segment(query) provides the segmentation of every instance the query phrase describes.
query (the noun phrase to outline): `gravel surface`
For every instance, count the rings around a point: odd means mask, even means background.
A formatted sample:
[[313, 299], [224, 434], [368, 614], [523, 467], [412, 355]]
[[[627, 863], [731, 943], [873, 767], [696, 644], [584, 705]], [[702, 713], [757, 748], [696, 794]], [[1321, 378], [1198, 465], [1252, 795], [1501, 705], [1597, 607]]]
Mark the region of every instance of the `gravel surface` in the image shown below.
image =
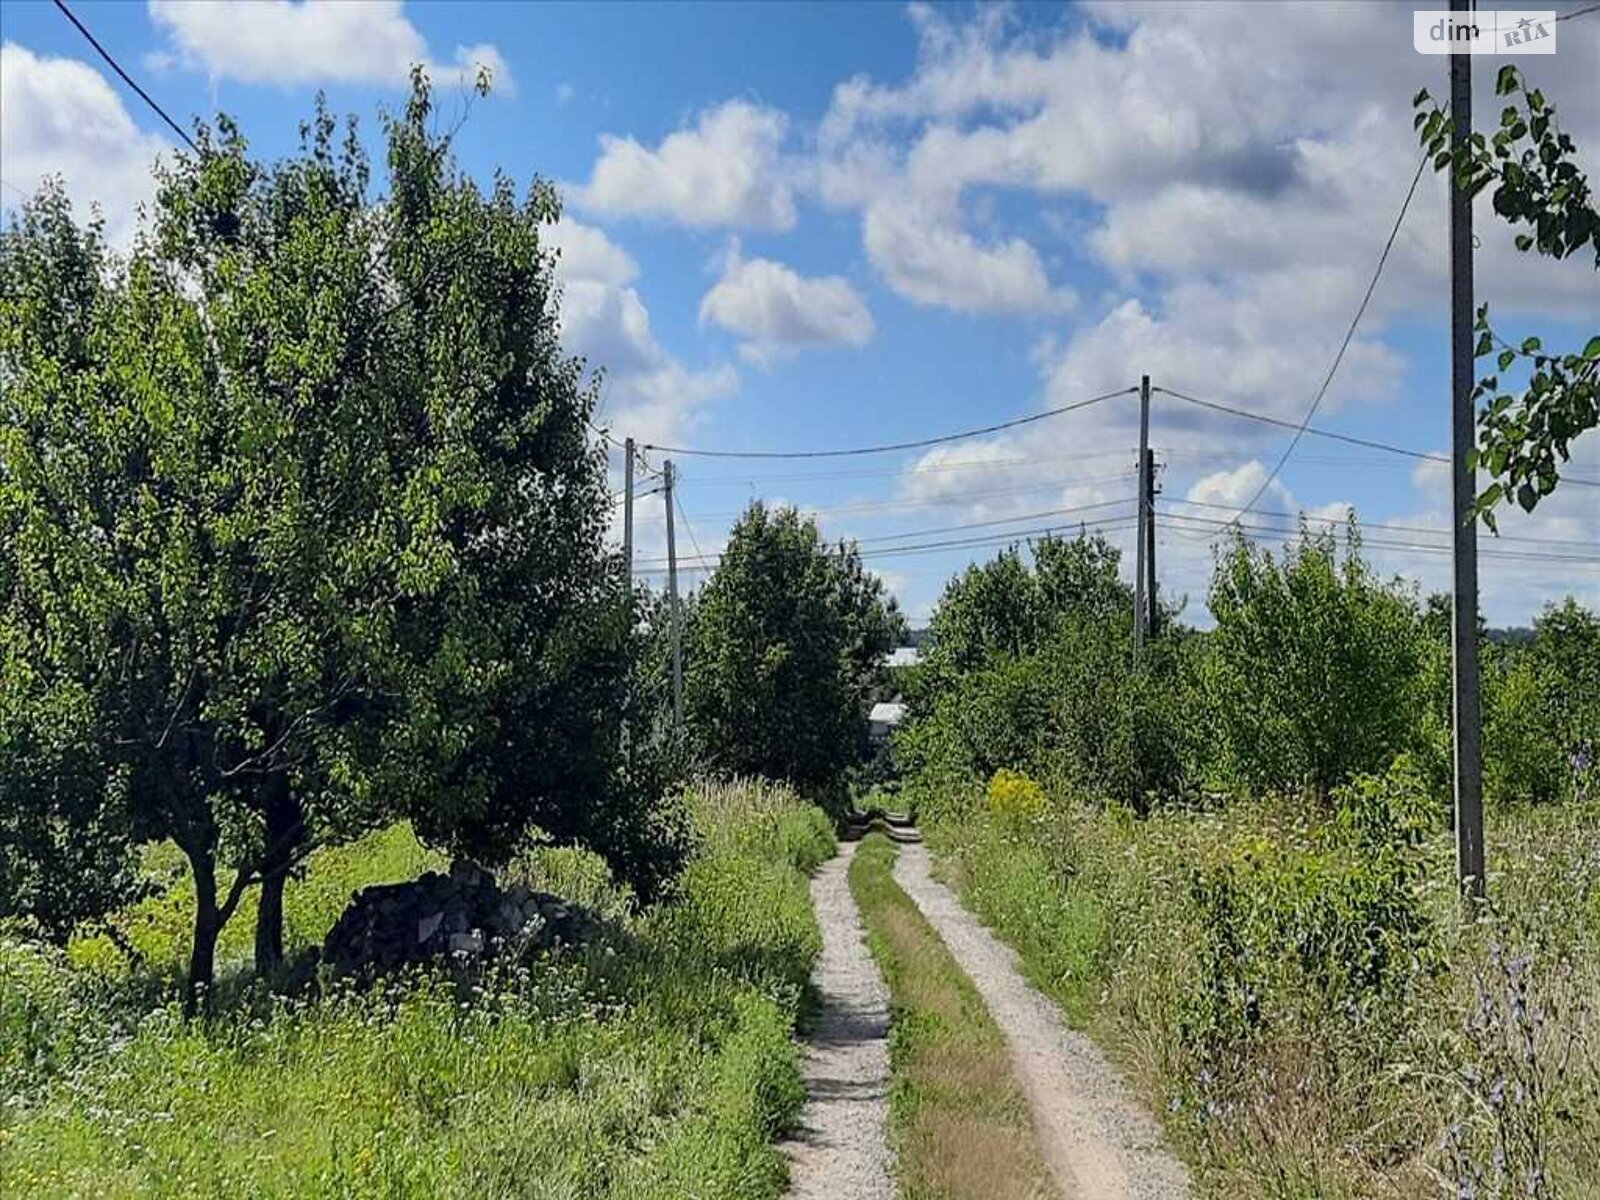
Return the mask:
[[894, 1192], [886, 1137], [889, 1072], [887, 1050], [888, 992], [865, 943], [863, 927], [846, 878], [856, 843], [842, 843], [840, 854], [819, 869], [810, 885], [824, 946], [812, 978], [822, 1001], [819, 1019], [809, 1041], [803, 1067], [808, 1099], [800, 1117], [800, 1128], [783, 1147], [792, 1172], [789, 1196], [797, 1200], [893, 1200]]
[[[1065, 1025], [1056, 1006], [1023, 979], [1015, 953], [978, 922], [948, 888], [931, 876], [929, 853], [923, 845], [901, 845], [894, 878], [914, 900], [974, 984], [1009, 1043], [1013, 1067], [1027, 1094], [1044, 1156], [1061, 1191], [1072, 1200], [1167, 1200], [1191, 1195], [1185, 1167], [1164, 1147], [1160, 1127], [1129, 1095], [1126, 1086], [1092, 1041]], [[827, 1194], [843, 1198], [855, 1194], [836, 1190]]]

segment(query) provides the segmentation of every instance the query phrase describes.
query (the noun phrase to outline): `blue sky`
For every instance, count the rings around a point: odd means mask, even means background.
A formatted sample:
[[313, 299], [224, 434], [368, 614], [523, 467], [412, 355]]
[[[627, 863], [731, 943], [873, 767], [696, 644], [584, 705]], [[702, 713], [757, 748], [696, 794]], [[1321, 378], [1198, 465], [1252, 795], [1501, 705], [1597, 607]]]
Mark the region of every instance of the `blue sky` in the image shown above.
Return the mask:
[[[607, 371], [601, 423], [650, 443], [724, 449], [816, 449], [915, 439], [1024, 416], [1151, 378], [1157, 385], [1295, 422], [1303, 416], [1366, 285], [1417, 162], [1409, 99], [1425, 83], [1442, 93], [1444, 61], [1412, 50], [1410, 6], [1225, 4], [1064, 6], [339, 4], [76, 3], [75, 11], [178, 121], [229, 111], [264, 156], [287, 152], [318, 88], [375, 132], [379, 107], [401, 102], [408, 63], [426, 61], [451, 107], [465, 66], [491, 65], [496, 94], [474, 105], [457, 143], [465, 170], [553, 178], [563, 185], [564, 330], [570, 347]], [[1090, 521], [1129, 548], [1136, 404], [1127, 397], [994, 436], [872, 458], [777, 461], [679, 457], [686, 553], [717, 551], [735, 512], [755, 495], [813, 507], [830, 536], [856, 536], [916, 621], [924, 618], [950, 573], [994, 546], [888, 551]], [[100, 202], [115, 237], [126, 237], [153, 158], [175, 141], [48, 2], [13, 0], [0, 11], [0, 197], [9, 209], [47, 173], [63, 173], [76, 200]], [[1317, 417], [1316, 426], [1435, 453], [1448, 444], [1444, 194], [1431, 173], [1423, 179], [1368, 315]], [[1307, 437], [1257, 507], [1329, 520], [1355, 505], [1379, 567], [1435, 589], [1447, 581], [1445, 475], [1424, 463]], [[1157, 395], [1151, 437], [1162, 464], [1161, 578], [1201, 624], [1213, 527], [1257, 491], [1288, 435]], [[1600, 489], [1570, 486], [1484, 548], [1484, 607], [1491, 622], [1520, 622], [1565, 592], [1599, 603], [1600, 541]], [[1513, 334], [1537, 329], [1551, 345], [1579, 344], [1600, 326], [1593, 262], [1528, 262], [1485, 208], [1478, 218], [1480, 291]], [[1523, 60], [1587, 155], [1600, 140], [1600, 15], [1561, 24], [1556, 56]], [[660, 499], [640, 501], [639, 557], [649, 571], [662, 551]], [[1593, 433], [1579, 443], [1571, 473], [1600, 481], [1600, 447]], [[1493, 124], [1492, 59], [1479, 60], [1479, 122]]]

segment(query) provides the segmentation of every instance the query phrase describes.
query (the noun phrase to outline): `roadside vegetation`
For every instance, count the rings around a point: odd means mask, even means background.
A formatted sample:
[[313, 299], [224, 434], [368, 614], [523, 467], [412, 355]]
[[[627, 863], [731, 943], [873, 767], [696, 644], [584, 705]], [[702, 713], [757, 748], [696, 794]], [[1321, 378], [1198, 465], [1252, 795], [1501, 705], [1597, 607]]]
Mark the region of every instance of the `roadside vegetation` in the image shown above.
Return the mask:
[[[787, 1170], [773, 1143], [802, 1102], [793, 1032], [819, 941], [805, 877], [834, 850], [832, 825], [865, 747], [864, 714], [901, 620], [853, 546], [829, 544], [791, 509], [751, 508], [686, 621], [692, 646], [685, 727], [674, 723], [663, 604], [628, 578], [608, 533], [613, 511], [595, 371], [563, 352], [554, 238], [561, 202], [548, 182], [481, 184], [459, 167], [426, 76], [416, 71], [409, 102], [383, 118], [379, 156], [319, 103], [286, 159], [264, 163], [225, 116], [158, 170], [156, 196], [128, 245], [114, 248], [50, 180], [0, 235], [0, 1195], [760, 1199], [780, 1194]], [[588, 906], [604, 920], [594, 941], [538, 953], [469, 930], [433, 968], [340, 979], [318, 950], [358, 890], [455, 864]]]
[[1056, 1194], [1035, 1142], [1026, 1101], [1012, 1074], [1006, 1042], [975, 989], [916, 906], [894, 880], [895, 844], [876, 831], [863, 840], [850, 866], [850, 885], [865, 922], [869, 947], [885, 977], [891, 996], [890, 1056], [892, 1079], [890, 1118], [901, 1200], [1048, 1200]]
[[[804, 984], [820, 944], [808, 898], [806, 874], [834, 850], [829, 822], [787, 789], [752, 782], [696, 789], [687, 802], [697, 850], [667, 900], [641, 909], [612, 885], [612, 903], [628, 915], [608, 943], [499, 967], [470, 982], [446, 971], [419, 974], [366, 993], [336, 987], [291, 998], [248, 989], [206, 1021], [185, 1021], [178, 1000], [149, 1002], [101, 961], [8, 936], [0, 944], [0, 1188], [10, 1195], [371, 1197], [773, 1197], [786, 1177], [771, 1138], [795, 1115], [803, 1097], [792, 1035]], [[305, 881], [286, 890], [291, 929], [336, 917], [323, 893], [413, 870], [419, 849], [407, 828], [377, 834], [368, 857], [349, 847], [311, 856]], [[524, 860], [537, 883], [580, 872], [607, 878], [601, 859], [543, 850]], [[180, 962], [178, 953], [157, 954], [150, 932], [151, 962]]]
[[1019, 950], [1031, 979], [1112, 1051], [1194, 1164], [1209, 1196], [1587, 1196], [1600, 1180], [1600, 810], [1583, 750], [1600, 732], [1600, 705], [1590, 679], [1600, 659], [1600, 620], [1572, 601], [1547, 610], [1524, 639], [1484, 643], [1491, 905], [1469, 919], [1458, 906], [1448, 805], [1447, 610], [1369, 572], [1353, 525], [1343, 540], [1306, 533], [1278, 559], [1239, 541], [1219, 555], [1210, 601], [1217, 628], [1200, 634], [1168, 618], [1138, 672], [1131, 672], [1131, 596], [1117, 578], [1115, 550], [1092, 539], [1037, 547], [1031, 565], [1013, 552], [954, 581], [934, 619], [931, 647], [900, 744], [904, 797], [967, 903]]

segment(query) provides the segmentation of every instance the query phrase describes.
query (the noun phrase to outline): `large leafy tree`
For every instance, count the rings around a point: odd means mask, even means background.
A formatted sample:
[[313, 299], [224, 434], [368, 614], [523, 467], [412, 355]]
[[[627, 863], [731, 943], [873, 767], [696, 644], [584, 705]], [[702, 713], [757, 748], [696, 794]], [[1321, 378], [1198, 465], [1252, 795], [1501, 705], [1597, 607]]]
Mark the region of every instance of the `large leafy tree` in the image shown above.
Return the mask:
[[1072, 538], [1046, 536], [1031, 544], [1031, 567], [1017, 546], [1006, 548], [986, 563], [972, 565], [948, 583], [931, 620], [929, 648], [916, 691], [915, 706], [922, 710], [928, 697], [948, 687], [959, 674], [981, 668], [997, 655], [1015, 657], [1036, 653], [1064, 619], [1105, 625], [1108, 631], [1131, 632], [1132, 591], [1119, 577], [1120, 553], [1103, 536], [1084, 533]]
[[904, 624], [879, 580], [863, 569], [854, 546], [825, 544], [815, 523], [790, 508], [769, 509], [756, 502], [734, 526], [719, 565], [700, 594], [686, 666], [685, 717], [698, 758], [713, 769], [788, 779], [821, 795], [836, 790], [846, 770], [864, 757], [867, 706], [880, 677], [884, 655], [898, 642]]
[[387, 123], [388, 198], [373, 202], [361, 144], [319, 110], [293, 159], [262, 167], [226, 120], [163, 176], [153, 218], [124, 265], [95, 264], [100, 291], [69, 354], [53, 333], [53, 296], [76, 278], [69, 268], [94, 249], [49, 198], [5, 236], [5, 530], [16, 564], [2, 601], [31, 711], [90, 710], [108, 745], [98, 774], [124, 776], [133, 837], [172, 837], [190, 859], [197, 891], [189, 993], [212, 977], [215, 939], [249, 886], [263, 884], [257, 965], [269, 967], [281, 952], [281, 881], [311, 847], [403, 812], [433, 842], [494, 859], [535, 824], [555, 836], [588, 838], [646, 882], [659, 863], [641, 807], [651, 781], [648, 760], [623, 761], [616, 736], [634, 643], [632, 602], [601, 542], [607, 511], [603, 460], [585, 436], [594, 396], [559, 347], [552, 257], [539, 232], [560, 215], [553, 190], [537, 182], [521, 197], [503, 176], [486, 192], [454, 169], [447, 140], [430, 132], [431, 96], [420, 74], [406, 109]]

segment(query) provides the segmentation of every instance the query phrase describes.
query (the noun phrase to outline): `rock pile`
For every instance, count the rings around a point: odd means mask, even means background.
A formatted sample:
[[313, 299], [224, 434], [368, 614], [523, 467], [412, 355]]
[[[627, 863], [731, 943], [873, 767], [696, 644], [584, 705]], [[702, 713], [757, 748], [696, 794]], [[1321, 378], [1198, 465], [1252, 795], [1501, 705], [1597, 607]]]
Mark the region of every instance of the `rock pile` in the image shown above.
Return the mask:
[[338, 976], [369, 976], [444, 957], [472, 961], [508, 950], [547, 949], [559, 943], [571, 945], [592, 940], [602, 932], [602, 919], [590, 910], [548, 893], [535, 892], [520, 884], [502, 891], [490, 873], [468, 860], [457, 860], [446, 875], [431, 871], [411, 882], [368, 887], [357, 893], [326, 938], [319, 957]]

